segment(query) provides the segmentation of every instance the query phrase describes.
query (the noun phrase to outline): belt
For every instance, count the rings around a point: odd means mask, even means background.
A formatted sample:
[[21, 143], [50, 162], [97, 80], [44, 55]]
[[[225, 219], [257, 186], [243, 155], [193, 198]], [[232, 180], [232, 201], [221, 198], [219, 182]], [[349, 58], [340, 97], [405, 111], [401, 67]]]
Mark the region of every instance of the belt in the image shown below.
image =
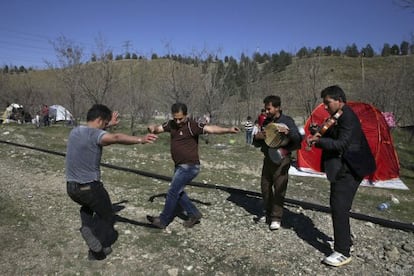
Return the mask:
[[90, 190], [92, 189], [92, 185], [95, 185], [100, 182], [93, 181], [95, 182], [81, 183], [71, 181], [66, 183], [68, 183], [68, 184], [76, 186], [79, 190], [83, 191]]
[[91, 185], [89, 184], [80, 184], [79, 186], [79, 190], [83, 191], [86, 190], [91, 190]]

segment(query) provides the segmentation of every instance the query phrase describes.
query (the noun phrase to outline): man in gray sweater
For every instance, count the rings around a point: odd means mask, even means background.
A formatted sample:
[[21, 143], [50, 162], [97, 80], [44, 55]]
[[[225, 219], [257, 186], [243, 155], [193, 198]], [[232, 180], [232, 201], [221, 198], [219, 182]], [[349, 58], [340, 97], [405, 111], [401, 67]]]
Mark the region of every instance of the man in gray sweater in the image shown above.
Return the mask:
[[70, 198], [81, 206], [80, 210], [81, 226], [80, 230], [81, 234], [89, 248], [88, 258], [91, 260], [100, 260], [105, 259], [106, 255], [110, 254], [112, 250], [110, 246], [117, 239], [117, 233], [114, 228], [115, 217], [112, 207], [112, 203], [107, 191], [101, 181], [101, 176], [100, 165], [103, 146], [107, 146], [113, 144], [125, 144], [127, 145], [153, 143], [158, 137], [153, 134], [148, 134], [142, 137], [132, 136], [120, 133], [110, 133], [104, 130], [108, 127], [119, 123], [117, 111], [112, 113], [107, 106], [99, 104], [94, 104], [87, 113], [87, 125], [74, 128], [70, 133], [67, 144], [66, 165], [66, 170], [67, 192]]

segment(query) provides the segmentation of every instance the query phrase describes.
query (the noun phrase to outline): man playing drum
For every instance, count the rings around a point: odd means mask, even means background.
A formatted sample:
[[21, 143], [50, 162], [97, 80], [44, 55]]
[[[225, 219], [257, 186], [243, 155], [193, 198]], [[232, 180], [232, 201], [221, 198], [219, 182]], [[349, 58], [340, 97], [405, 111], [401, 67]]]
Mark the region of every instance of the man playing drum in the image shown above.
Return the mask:
[[291, 152], [300, 148], [302, 138], [297, 127], [292, 118], [286, 115], [282, 114], [281, 105], [281, 100], [279, 96], [271, 95], [264, 99], [264, 105], [267, 117], [264, 123], [264, 131], [259, 132], [255, 135], [253, 144], [257, 147], [261, 147], [261, 150], [264, 154], [264, 158], [261, 179], [261, 189], [264, 206], [264, 210], [266, 217], [266, 221], [269, 225], [269, 230], [275, 230], [280, 229], [283, 212], [283, 208], [288, 180], [288, 171], [290, 167], [291, 159]]

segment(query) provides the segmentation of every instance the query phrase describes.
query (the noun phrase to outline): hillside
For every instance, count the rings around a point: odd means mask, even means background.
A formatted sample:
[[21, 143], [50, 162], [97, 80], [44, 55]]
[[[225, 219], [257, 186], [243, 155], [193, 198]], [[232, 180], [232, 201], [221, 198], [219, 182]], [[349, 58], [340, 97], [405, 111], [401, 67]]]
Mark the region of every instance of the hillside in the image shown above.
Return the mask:
[[[150, 60], [129, 60], [113, 61], [109, 70], [115, 79], [109, 88], [104, 102], [125, 113], [132, 113], [126, 103], [140, 102], [150, 109], [168, 112], [170, 103], [176, 99], [186, 101], [192, 108], [200, 113], [206, 112], [206, 104], [213, 105], [218, 115], [222, 117], [234, 116], [234, 119], [246, 118], [247, 114], [254, 115], [262, 106], [262, 98], [269, 94], [277, 94], [281, 96], [284, 110], [292, 116], [307, 118], [309, 111], [309, 105], [313, 107], [320, 102], [319, 93], [325, 86], [337, 84], [343, 87], [348, 96], [348, 100], [359, 100], [372, 103], [383, 111], [392, 111], [398, 114], [405, 126], [414, 124], [412, 110], [407, 111], [407, 102], [413, 101], [411, 92], [414, 73], [414, 56], [399, 56], [364, 58], [335, 57], [293, 58], [292, 63], [284, 71], [268, 74], [256, 82], [249, 84], [249, 99], [232, 98], [211, 100], [206, 91], [208, 89], [207, 78], [201, 74], [201, 68], [164, 59]], [[56, 78], [59, 71], [45, 70], [43, 71], [31, 71], [27, 74], [4, 76], [0, 79], [0, 108], [4, 108], [7, 102], [19, 102], [34, 112], [41, 103], [58, 104], [71, 107], [70, 93], [76, 89], [75, 85], [66, 87]], [[80, 113], [88, 104], [87, 98], [77, 105], [85, 104], [80, 109]], [[97, 75], [95, 82], [97, 87], [102, 82]], [[87, 68], [97, 68], [98, 64], [90, 63]], [[90, 79], [95, 76], [91, 74], [86, 77]], [[103, 73], [93, 69], [98, 75]], [[237, 99], [237, 109], [233, 106]]]

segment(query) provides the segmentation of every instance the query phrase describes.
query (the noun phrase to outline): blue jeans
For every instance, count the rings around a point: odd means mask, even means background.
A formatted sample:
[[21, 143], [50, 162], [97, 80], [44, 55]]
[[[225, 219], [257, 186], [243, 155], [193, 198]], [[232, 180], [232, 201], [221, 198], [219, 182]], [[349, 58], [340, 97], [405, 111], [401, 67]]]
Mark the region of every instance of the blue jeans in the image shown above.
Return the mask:
[[172, 180], [170, 184], [170, 187], [167, 193], [166, 200], [163, 211], [160, 215], [160, 219], [163, 224], [167, 226], [172, 222], [175, 216], [177, 209], [177, 207], [181, 207], [186, 212], [189, 217], [194, 216], [200, 213], [196, 207], [191, 201], [184, 190], [185, 186], [193, 180], [198, 174], [200, 170], [200, 165], [179, 164], [175, 168], [175, 172]]
[[246, 130], [246, 143], [248, 144], [252, 144], [253, 140], [252, 130], [248, 130], [247, 132]]

